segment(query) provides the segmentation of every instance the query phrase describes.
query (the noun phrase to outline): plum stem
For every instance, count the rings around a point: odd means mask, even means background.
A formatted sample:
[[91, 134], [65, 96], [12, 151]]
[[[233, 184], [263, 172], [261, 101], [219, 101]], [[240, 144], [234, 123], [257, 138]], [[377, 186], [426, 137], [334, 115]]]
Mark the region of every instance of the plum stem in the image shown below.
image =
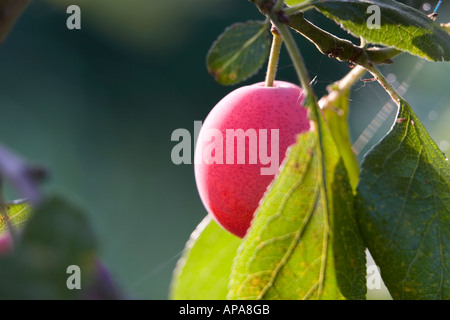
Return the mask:
[[282, 42], [283, 41], [277, 30], [274, 26], [272, 26], [271, 33], [273, 34], [273, 38], [271, 48], [269, 60], [266, 74], [265, 85], [267, 87], [273, 87], [274, 80], [276, 75], [279, 58]]
[[395, 89], [386, 79], [382, 74], [380, 71], [373, 63], [369, 62], [366, 62], [361, 64], [361, 66], [371, 73], [374, 77], [390, 96], [394, 103], [399, 107], [400, 105], [400, 101], [404, 99], [401, 96]]
[[315, 97], [313, 90], [310, 83], [310, 78], [306, 70], [306, 66], [298, 48], [293, 37], [286, 24], [276, 21], [276, 18], [271, 18], [276, 27], [286, 46], [287, 50], [294, 65], [294, 67], [301, 83], [302, 87], [305, 92], [307, 96]]

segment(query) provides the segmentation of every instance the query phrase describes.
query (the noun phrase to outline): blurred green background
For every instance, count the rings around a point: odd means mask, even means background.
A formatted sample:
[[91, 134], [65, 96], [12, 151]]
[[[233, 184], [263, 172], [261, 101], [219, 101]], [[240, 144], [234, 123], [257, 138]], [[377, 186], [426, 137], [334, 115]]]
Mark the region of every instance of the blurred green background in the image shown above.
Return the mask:
[[[205, 56], [212, 42], [230, 23], [263, 18], [253, 5], [245, 0], [150, 0], [116, 0], [76, 1], [51, 0], [32, 2], [0, 49], [0, 140], [26, 158], [49, 169], [51, 176], [45, 187], [46, 192], [65, 193], [87, 207], [101, 244], [101, 256], [122, 288], [133, 298], [166, 299], [173, 268], [191, 232], [206, 214], [196, 191], [192, 165], [174, 165], [171, 161], [171, 149], [177, 143], [171, 141], [171, 132], [180, 127], [193, 132], [194, 120], [203, 120], [214, 105], [235, 87], [220, 87], [208, 74], [205, 67]], [[450, 151], [450, 107], [450, 64], [425, 62], [406, 54], [396, 59], [394, 64], [381, 69], [397, 87], [405, 81], [409, 88], [404, 95], [442, 150]], [[351, 97], [351, 134], [355, 141], [389, 99], [376, 83], [361, 82], [356, 84]], [[326, 92], [326, 87], [349, 71], [348, 63], [340, 63], [318, 53], [313, 45], [298, 36], [298, 42], [307, 64], [311, 77], [317, 76], [314, 86], [319, 97]], [[69, 4], [79, 4], [82, 14], [82, 30], [66, 29], [66, 9]], [[277, 79], [297, 82], [292, 65], [283, 49]], [[310, 12], [307, 17], [324, 29], [357, 41], [315, 12]], [[361, 151], [360, 156], [388, 130], [394, 117], [392, 113]], [[450, 2], [440, 8], [439, 22], [450, 22]], [[245, 83], [263, 81], [263, 70]], [[427, 1], [409, 1], [410, 5], [422, 9]], [[15, 198], [14, 192], [10, 190], [7, 197]], [[436, 5], [430, 1], [431, 10]]]

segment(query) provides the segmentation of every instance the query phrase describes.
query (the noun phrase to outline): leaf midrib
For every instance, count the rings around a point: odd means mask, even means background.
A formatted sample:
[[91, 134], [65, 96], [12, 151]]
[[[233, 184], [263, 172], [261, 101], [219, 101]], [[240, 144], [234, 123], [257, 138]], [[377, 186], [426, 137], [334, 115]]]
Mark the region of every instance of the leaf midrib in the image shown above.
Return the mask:
[[[279, 273], [285, 265], [294, 252], [305, 231], [309, 224], [310, 220], [316, 211], [319, 200], [327, 201], [327, 193], [325, 187], [317, 179], [314, 188], [314, 200], [304, 219], [302, 224], [297, 231], [288, 249], [272, 272], [271, 278], [261, 291], [257, 298], [259, 300], [264, 299], [264, 297], [268, 291], [274, 284]], [[318, 298], [320, 297], [325, 279], [326, 266], [328, 251], [329, 231], [327, 226], [328, 222], [328, 212], [326, 208], [323, 208], [324, 221], [323, 240], [322, 252], [320, 258], [321, 264], [319, 272], [319, 278], [309, 290], [302, 299], [308, 298], [319, 286], [318, 293]], [[314, 168], [312, 164], [315, 160], [315, 156], [319, 157], [318, 147], [316, 144], [316, 151], [310, 158], [304, 174], [301, 179], [294, 184], [283, 199], [279, 209], [276, 215], [283, 211], [288, 200], [294, 191], [300, 186], [310, 170], [315, 169], [313, 176], [319, 176], [320, 166], [324, 166], [323, 159], [317, 159], [319, 168]]]
[[260, 37], [260, 35], [266, 31], [267, 25], [263, 24], [262, 28], [252, 37], [245, 42], [238, 51], [226, 61], [223, 65], [221, 69], [226, 70], [248, 47]]
[[[258, 300], [262, 300], [267, 292], [273, 285], [275, 281], [277, 276], [289, 258], [292, 254], [305, 229], [316, 206], [317, 196], [316, 197], [316, 201], [314, 201], [314, 205], [305, 218], [303, 224], [295, 234], [294, 239], [293, 239], [289, 248], [283, 256], [283, 257], [277, 265], [272, 272], [271, 278], [269, 282], [261, 291], [257, 298]], [[288, 200], [296, 189], [303, 183], [305, 178], [312, 169], [314, 160], [314, 153], [309, 159], [302, 174], [300, 178], [289, 190], [284, 197], [277, 212], [274, 216], [280, 215], [284, 209]], [[317, 192], [317, 182], [314, 188], [314, 194], [318, 193]]]
[[[272, 272], [271, 278], [267, 285], [262, 289], [257, 299], [262, 300], [267, 292], [273, 285], [278, 275], [281, 270], [286, 264], [288, 260], [292, 255], [309, 223], [311, 218], [316, 210], [319, 199], [319, 195], [318, 188], [319, 184], [316, 183], [314, 193], [315, 197], [315, 201], [313, 203], [304, 219], [304, 220], [298, 231], [296, 232], [291, 244], [286, 252], [283, 257]], [[294, 185], [295, 189], [299, 187], [301, 183]]]

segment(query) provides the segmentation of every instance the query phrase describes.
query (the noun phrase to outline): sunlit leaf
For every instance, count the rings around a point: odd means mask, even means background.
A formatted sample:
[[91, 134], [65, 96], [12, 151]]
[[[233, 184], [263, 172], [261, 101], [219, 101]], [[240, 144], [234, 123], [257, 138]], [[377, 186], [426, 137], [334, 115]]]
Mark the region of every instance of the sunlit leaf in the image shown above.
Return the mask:
[[[328, 17], [334, 20], [355, 36], [362, 37], [371, 43], [384, 45], [396, 48], [427, 59], [435, 61], [450, 61], [450, 35], [437, 23], [420, 11], [394, 0], [316, 0], [311, 3]], [[378, 8], [380, 13], [379, 28], [373, 28], [377, 22], [377, 16]]]
[[207, 65], [208, 71], [220, 84], [227, 85], [236, 84], [245, 80], [256, 73], [261, 67], [267, 58], [269, 51], [270, 39], [268, 29], [269, 23], [258, 21], [250, 21], [245, 23], [237, 23], [232, 25], [225, 30], [213, 44], [207, 56]]
[[362, 234], [376, 263], [381, 269], [381, 274], [385, 283], [394, 299], [450, 299], [449, 255], [450, 233], [450, 167], [446, 158], [438, 148], [406, 102], [402, 101], [397, 121], [387, 136], [366, 155], [362, 165], [357, 197], [357, 215]]
[[[24, 200], [17, 200], [19, 201], [10, 202], [5, 204], [5, 207], [8, 218], [12, 226], [19, 230], [22, 229], [26, 222], [31, 216], [32, 210], [29, 204]], [[6, 219], [2, 216], [0, 216], [0, 235], [7, 229]]]
[[[366, 291], [365, 280], [365, 260], [364, 247], [358, 232], [353, 210], [353, 197], [344, 166], [325, 123], [319, 119], [321, 124], [322, 148], [317, 143], [317, 135], [312, 131], [300, 135], [297, 142], [290, 150], [283, 168], [269, 189], [255, 215], [252, 225], [240, 246], [232, 268], [229, 298], [244, 299], [364, 299]], [[321, 149], [324, 153], [322, 162], [319, 153]]]
[[199, 225], [193, 233], [187, 244], [182, 256], [176, 267], [172, 281], [170, 299], [218, 300], [225, 299], [228, 291], [228, 285], [232, 262], [235, 255], [241, 239], [224, 230], [208, 215]]

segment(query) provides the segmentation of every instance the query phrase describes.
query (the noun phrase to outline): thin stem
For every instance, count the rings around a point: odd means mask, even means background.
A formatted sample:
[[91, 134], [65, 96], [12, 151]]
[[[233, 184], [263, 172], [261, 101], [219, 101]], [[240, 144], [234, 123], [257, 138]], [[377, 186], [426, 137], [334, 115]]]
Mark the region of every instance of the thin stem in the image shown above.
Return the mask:
[[[375, 64], [392, 64], [393, 62], [392, 58], [393, 58], [402, 53], [404, 53], [403, 52], [397, 49], [389, 47], [382, 48], [378, 47], [371, 47], [366, 49], [365, 48], [365, 53], [367, 56], [367, 60]], [[356, 63], [362, 65], [363, 62], [359, 61], [356, 61]]]
[[292, 35], [288, 28], [286, 24], [279, 22], [275, 17], [272, 21], [276, 27], [284, 42], [291, 59], [294, 65], [294, 67], [301, 83], [301, 85], [306, 95], [310, 97], [315, 97], [313, 90], [310, 83], [310, 79], [303, 59]]
[[391, 48], [368, 48], [360, 47], [352, 43], [351, 41], [337, 37], [330, 33], [316, 26], [305, 18], [302, 11], [298, 13], [290, 16], [289, 26], [313, 43], [320, 52], [327, 55], [332, 58], [336, 58], [340, 61], [349, 61], [353, 63], [360, 64], [368, 60], [376, 64], [392, 63], [392, 58], [401, 53], [399, 50]]
[[398, 106], [400, 105], [400, 101], [404, 99], [400, 96], [400, 95], [395, 89], [384, 77], [378, 68], [373, 64], [369, 62], [362, 64], [362, 66], [368, 70], [377, 80], [390, 96], [391, 98], [396, 104]]
[[276, 28], [272, 27], [271, 31], [273, 35], [272, 45], [271, 48], [269, 60], [266, 74], [265, 85], [267, 87], [272, 87], [275, 79], [279, 58], [281, 47], [283, 41]]
[[275, 12], [278, 12], [283, 8], [284, 4], [284, 0], [277, 0], [272, 9], [271, 10]]
[[332, 85], [332, 91], [326, 96], [321, 98], [322, 103], [325, 103], [325, 105], [320, 107], [325, 108], [332, 105], [339, 97], [343, 92], [350, 89], [354, 83], [358, 81], [364, 74], [367, 70], [363, 67], [359, 66], [356, 66], [345, 76], [343, 78]]

